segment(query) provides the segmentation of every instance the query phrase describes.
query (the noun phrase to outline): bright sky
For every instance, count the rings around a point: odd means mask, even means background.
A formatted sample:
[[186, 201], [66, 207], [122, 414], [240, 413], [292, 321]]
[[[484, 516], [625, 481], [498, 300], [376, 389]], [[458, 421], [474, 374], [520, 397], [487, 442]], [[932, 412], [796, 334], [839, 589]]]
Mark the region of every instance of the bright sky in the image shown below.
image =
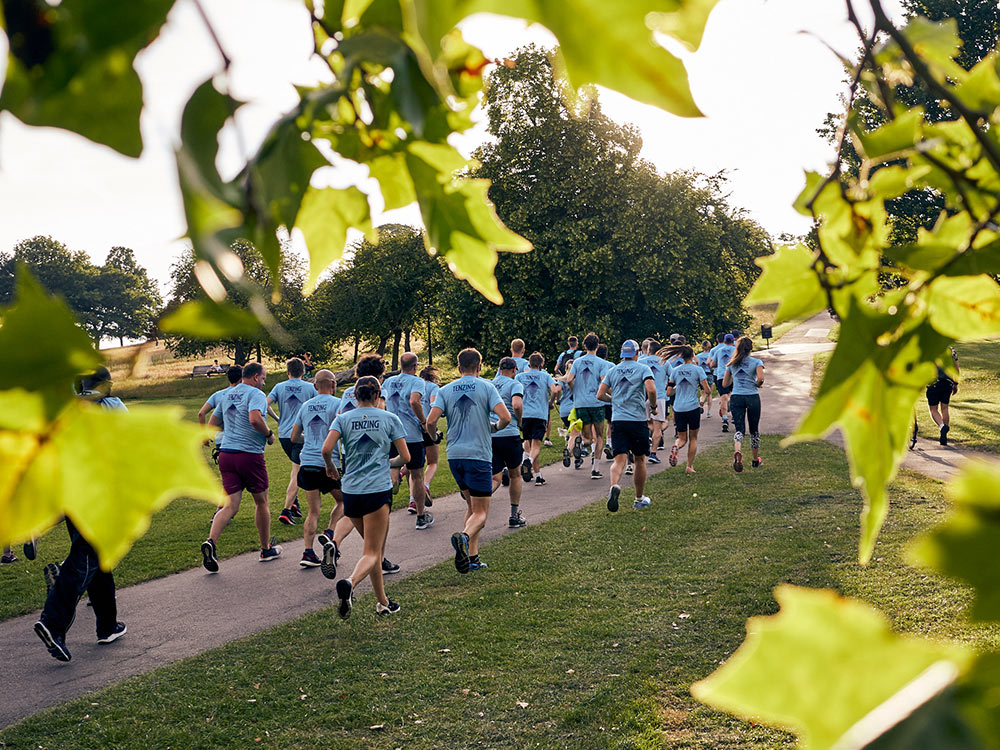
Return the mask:
[[[824, 42], [850, 57], [858, 45], [852, 27], [846, 23], [844, 0], [722, 0], [712, 13], [700, 51], [686, 56], [693, 93], [706, 118], [694, 120], [679, 118], [606, 90], [601, 93], [604, 111], [617, 121], [637, 124], [644, 139], [643, 154], [663, 172], [689, 168], [708, 174], [725, 169], [730, 173], [731, 204], [744, 208], [773, 235], [806, 232], [809, 222], [790, 207], [803, 185], [803, 169], [824, 170], [832, 150], [815, 132], [827, 112], [838, 111], [845, 88], [843, 68]], [[190, 1], [178, 0], [159, 39], [137, 59], [147, 110], [143, 116], [144, 155], [136, 161], [62, 131], [25, 127], [7, 113], [0, 116], [0, 250], [9, 251], [18, 240], [46, 233], [101, 263], [112, 245], [129, 246], [165, 289], [171, 263], [183, 246], [184, 223], [172, 154], [183, 104], [201, 81], [221, 69], [221, 62]], [[310, 84], [324, 73], [322, 64], [310, 59], [311, 41], [302, 5], [285, 0], [206, 0], [205, 5], [233, 62], [232, 93], [249, 104], [241, 109], [238, 127], [252, 150], [275, 120], [297, 101], [292, 84]], [[529, 42], [555, 43], [545, 28], [482, 14], [466, 20], [462, 31], [492, 59]], [[419, 224], [419, 214], [413, 206], [385, 215], [376, 190], [371, 202], [377, 224], [391, 220]], [[341, 186], [358, 181], [369, 191], [364, 172], [330, 169], [313, 181]], [[239, 169], [233, 134], [223, 134], [219, 164], [225, 178]], [[469, 152], [483, 131], [466, 134], [459, 147]], [[887, 3], [898, 18], [898, 0]]]

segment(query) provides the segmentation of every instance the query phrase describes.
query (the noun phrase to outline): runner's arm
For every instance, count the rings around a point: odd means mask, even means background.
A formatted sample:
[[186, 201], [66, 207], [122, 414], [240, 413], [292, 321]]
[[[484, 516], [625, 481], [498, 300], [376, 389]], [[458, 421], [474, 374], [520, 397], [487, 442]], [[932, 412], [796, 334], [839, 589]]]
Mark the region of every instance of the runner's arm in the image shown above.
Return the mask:
[[280, 421], [279, 415], [273, 410], [272, 405], [275, 401], [270, 397], [268, 397], [267, 402], [267, 414], [276, 421]]
[[400, 458], [402, 459], [404, 464], [409, 462], [411, 459], [408, 447], [405, 440], [405, 437], [400, 437], [393, 441]]
[[259, 410], [254, 409], [249, 412], [249, 419], [251, 427], [259, 433], [267, 437], [268, 444], [274, 444], [274, 432], [269, 428], [265, 419]]
[[339, 472], [333, 461], [332, 456], [335, 447], [341, 436], [339, 431], [335, 429], [331, 429], [328, 434], [321, 449], [321, 451], [326, 467], [326, 472], [329, 477], [335, 480], [340, 478]]
[[759, 389], [764, 383], [764, 365], [758, 365], [756, 369], [756, 384]]
[[421, 425], [425, 425], [426, 418], [423, 412], [421, 394], [418, 392], [414, 392], [410, 394], [409, 401], [410, 406]]
[[657, 415], [657, 395], [654, 378], [650, 377], [647, 377], [644, 382], [645, 391], [652, 415]]
[[290, 436], [290, 440], [294, 443], [304, 443], [304, 437], [302, 427], [298, 424], [294, 424]]
[[711, 386], [708, 386], [707, 379], [703, 378], [700, 382], [700, 387], [707, 395], [711, 396]]
[[723, 378], [722, 384], [725, 389], [729, 387], [733, 384], [732, 373], [727, 369]]
[[431, 410], [427, 417], [426, 430], [431, 440], [436, 440], [437, 436], [437, 430], [436, 428], [437, 422], [442, 415], [444, 411], [437, 406], [432, 406]]
[[501, 400], [494, 406], [493, 411], [499, 418], [499, 423], [491, 423], [491, 425], [495, 425], [494, 431], [500, 431], [511, 423], [511, 414]]
[[200, 425], [205, 425], [207, 420], [206, 419], [206, 414], [214, 408], [209, 402], [206, 402], [201, 408], [198, 414], [198, 420]]
[[521, 395], [515, 394], [512, 399], [512, 407], [514, 415], [519, 423], [523, 413], [523, 399]]
[[609, 387], [606, 383], [602, 382], [600, 385], [596, 395], [596, 398], [599, 400], [610, 403], [612, 400]]

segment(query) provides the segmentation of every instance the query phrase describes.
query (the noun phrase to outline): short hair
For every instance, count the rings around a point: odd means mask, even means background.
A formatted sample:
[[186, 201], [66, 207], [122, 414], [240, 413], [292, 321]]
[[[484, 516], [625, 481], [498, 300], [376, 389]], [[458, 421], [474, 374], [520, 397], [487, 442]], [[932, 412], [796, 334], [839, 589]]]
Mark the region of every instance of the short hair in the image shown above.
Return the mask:
[[439, 369], [431, 365], [426, 366], [420, 371], [419, 376], [423, 379], [429, 382], [435, 383], [439, 383]]
[[467, 348], [460, 351], [457, 358], [458, 367], [461, 372], [472, 372], [481, 366], [482, 359], [481, 354], [474, 348]]
[[600, 343], [599, 337], [593, 332], [589, 332], [584, 338], [584, 346], [587, 351], [595, 351]]
[[373, 376], [363, 376], [355, 383], [354, 394], [357, 401], [374, 402], [381, 392], [381, 386], [377, 378]]
[[262, 364], [258, 362], [252, 362], [243, 367], [243, 379], [249, 379], [254, 378], [264, 373], [264, 368]]
[[539, 352], [535, 352], [530, 355], [529, 360], [529, 366], [532, 368], [541, 369], [544, 365], [545, 360], [543, 355]]
[[93, 391], [98, 386], [111, 381], [111, 374], [107, 367], [103, 366], [99, 366], [93, 373], [83, 376], [79, 379], [77, 384], [79, 394], [83, 394], [89, 391]]
[[401, 370], [406, 371], [415, 370], [418, 360], [417, 355], [411, 352], [405, 352], [400, 358], [400, 364]]
[[710, 349], [711, 347], [711, 343], [710, 339], [706, 339], [702, 341], [702, 345], [703, 349]]
[[517, 364], [515, 360], [511, 357], [503, 357], [500, 361], [498, 367], [498, 371], [508, 371], [517, 369]]
[[596, 348], [595, 353], [599, 358], [606, 359], [608, 354], [608, 347], [604, 344], [598, 344]]
[[577, 337], [578, 336], [572, 335], [567, 338], [567, 343], [573, 346], [574, 346], [578, 345], [579, 341]]
[[300, 377], [304, 374], [305, 368], [302, 360], [296, 357], [293, 357], [286, 362], [286, 367], [288, 374], [292, 377], [296, 378]]
[[651, 354], [656, 352], [662, 347], [659, 341], [653, 338], [648, 339], [648, 350]]
[[230, 384], [236, 384], [240, 382], [243, 376], [243, 368], [237, 365], [231, 365], [227, 371], [227, 378]]
[[510, 348], [513, 353], [522, 352], [525, 350], [525, 343], [521, 338], [516, 338], [511, 341]]
[[386, 368], [385, 363], [381, 356], [375, 353], [371, 353], [362, 355], [355, 366], [355, 376], [359, 378], [367, 376], [372, 376], [378, 378], [383, 376]]
[[717, 336], [717, 343], [723, 343], [725, 338], [726, 334], [720, 332]]

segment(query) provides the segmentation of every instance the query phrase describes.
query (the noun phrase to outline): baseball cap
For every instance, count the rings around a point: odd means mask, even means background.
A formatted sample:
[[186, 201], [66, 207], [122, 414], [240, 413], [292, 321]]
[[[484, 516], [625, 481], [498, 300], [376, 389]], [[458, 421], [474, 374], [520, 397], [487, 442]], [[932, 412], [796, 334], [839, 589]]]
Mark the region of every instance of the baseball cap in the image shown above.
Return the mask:
[[680, 336], [680, 334], [676, 333], [674, 333], [670, 335], [669, 340], [671, 344], [675, 344], [679, 342]]
[[517, 363], [513, 358], [509, 357], [505, 357], [500, 360], [498, 369], [502, 371], [517, 370]]
[[624, 341], [622, 345], [620, 355], [624, 358], [629, 358], [637, 355], [639, 347], [638, 343], [635, 340], [629, 339]]
[[735, 340], [732, 334], [726, 334], [724, 339], [724, 343], [729, 345], [733, 344]]

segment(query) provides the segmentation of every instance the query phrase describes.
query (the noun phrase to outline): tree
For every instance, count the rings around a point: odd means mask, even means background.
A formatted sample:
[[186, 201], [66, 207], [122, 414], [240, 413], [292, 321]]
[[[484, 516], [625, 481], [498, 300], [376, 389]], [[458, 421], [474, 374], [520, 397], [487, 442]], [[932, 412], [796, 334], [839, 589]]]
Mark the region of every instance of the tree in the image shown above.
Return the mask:
[[104, 265], [99, 270], [95, 280], [98, 317], [102, 323], [101, 337], [116, 337], [123, 346], [125, 338], [137, 339], [145, 337], [154, 327], [163, 305], [163, 301], [156, 284], [148, 275], [147, 270], [138, 264], [131, 249], [123, 247], [114, 247], [109, 252]]

